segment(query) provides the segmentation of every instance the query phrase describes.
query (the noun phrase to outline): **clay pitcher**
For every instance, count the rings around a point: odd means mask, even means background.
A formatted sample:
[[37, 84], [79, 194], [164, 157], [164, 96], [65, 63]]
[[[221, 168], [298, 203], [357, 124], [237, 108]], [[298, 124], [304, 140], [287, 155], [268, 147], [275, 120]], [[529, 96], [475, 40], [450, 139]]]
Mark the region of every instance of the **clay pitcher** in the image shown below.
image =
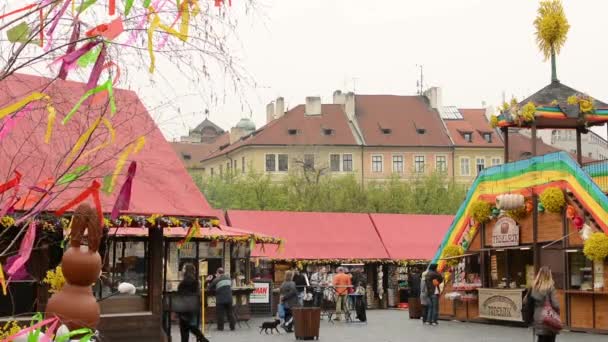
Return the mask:
[[[61, 266], [66, 283], [60, 291], [52, 295], [48, 302], [46, 309], [47, 317], [57, 316], [71, 331], [82, 328], [95, 329], [99, 321], [100, 313], [99, 306], [92, 292], [92, 286], [99, 277], [101, 269], [101, 258], [98, 252], [101, 232], [100, 222], [96, 213], [90, 206], [83, 204], [76, 209], [70, 234], [70, 248], [63, 254]], [[82, 246], [85, 229], [88, 231], [87, 241], [89, 246]]]

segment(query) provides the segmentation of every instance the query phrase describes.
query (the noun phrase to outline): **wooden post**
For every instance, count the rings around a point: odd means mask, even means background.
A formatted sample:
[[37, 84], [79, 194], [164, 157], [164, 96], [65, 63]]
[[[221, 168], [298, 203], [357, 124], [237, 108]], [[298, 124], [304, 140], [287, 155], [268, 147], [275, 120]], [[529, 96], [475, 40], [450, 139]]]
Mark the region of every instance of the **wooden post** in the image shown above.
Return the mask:
[[159, 227], [149, 228], [149, 258], [150, 258], [148, 274], [149, 288], [148, 286], [149, 296], [149, 309], [153, 314], [160, 315], [162, 314], [162, 297], [163, 283], [162, 279], [163, 273], [162, 271], [163, 267], [162, 256], [163, 258], [163, 230]]
[[206, 279], [206, 275], [202, 274], [201, 275], [201, 325], [201, 330], [204, 335], [205, 331], [205, 291], [206, 285], [205, 283]]
[[[533, 209], [532, 214], [533, 242], [533, 257], [534, 261], [535, 273], [537, 273], [540, 267], [540, 252], [538, 244], [538, 196], [535, 192], [532, 195], [532, 203]], [[537, 131], [536, 122], [533, 122], [532, 127], [532, 156], [535, 157], [537, 156]]]
[[532, 148], [532, 156], [535, 157], [537, 156], [537, 133], [536, 123], [534, 121], [531, 130]]
[[505, 164], [509, 162], [509, 134], [508, 127], [504, 127], [500, 129], [503, 131], [504, 144], [504, 158], [503, 163], [505, 163]]
[[578, 126], [576, 129], [576, 135], [577, 155], [577, 161], [582, 167], [582, 154], [581, 135], [581, 130]]

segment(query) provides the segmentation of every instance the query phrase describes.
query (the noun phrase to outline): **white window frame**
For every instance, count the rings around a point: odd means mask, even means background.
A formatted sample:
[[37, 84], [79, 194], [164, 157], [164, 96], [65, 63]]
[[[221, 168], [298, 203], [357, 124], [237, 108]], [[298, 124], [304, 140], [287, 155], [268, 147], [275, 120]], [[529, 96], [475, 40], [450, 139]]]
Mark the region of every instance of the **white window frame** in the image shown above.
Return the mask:
[[[289, 172], [289, 154], [285, 153], [277, 153], [276, 156], [275, 167], [276, 165], [276, 172], [280, 172], [284, 173]], [[282, 171], [280, 168], [279, 164], [280, 160], [278, 156], [283, 155], [287, 156], [287, 170]]]
[[[340, 172], [343, 170], [342, 161], [342, 154], [338, 153], [329, 153], [328, 158], [329, 163], [329, 168], [330, 172]], [[332, 162], [331, 158], [333, 155], [337, 155], [339, 157], [338, 164], [338, 170], [332, 170], [332, 167], [331, 162]]]
[[[264, 169], [266, 173], [268, 173], [277, 172], [278, 168], [277, 157], [277, 153], [267, 153], [265, 154], [264, 155]], [[268, 170], [266, 162], [267, 160], [267, 156], [270, 156], [268, 155], [272, 155], [274, 160], [274, 170]]]
[[[426, 157], [427, 156], [418, 154], [413, 156], [413, 169], [414, 173], [419, 174], [424, 174], [426, 170]], [[422, 157], [422, 162], [423, 160], [422, 166], [422, 170], [421, 172], [416, 169], [417, 167], [416, 158], [418, 157]]]
[[[341, 155], [341, 163], [342, 171], [345, 172], [353, 172], [354, 168], [354, 155], [351, 153], [345, 153]], [[344, 158], [346, 155], [350, 155], [350, 170], [345, 170], [344, 163]]]
[[[463, 176], [471, 176], [471, 158], [469, 157], [461, 157], [459, 158], [460, 162], [460, 175]], [[463, 165], [465, 165], [464, 161], [466, 160], [466, 165], [468, 165], [467, 170], [468, 172], [465, 174], [463, 171]]]
[[[492, 165], [490, 166], [497, 166], [502, 164], [502, 158], [500, 157], [492, 157], [491, 159], [491, 163]], [[495, 161], [498, 161], [498, 163], [495, 163]]]
[[[449, 167], [448, 155], [444, 154], [436, 154], [435, 157], [435, 171], [437, 172], [448, 173]], [[445, 160], [445, 170], [439, 170], [438, 167], [438, 157], [443, 157]]]
[[[394, 173], [403, 174], [405, 169], [405, 156], [402, 154], [392, 154], [391, 157], [391, 165], [392, 173]], [[395, 170], [395, 157], [401, 157], [401, 169], [399, 170]]]
[[483, 160], [483, 166], [485, 170], [487, 168], [486, 159], [485, 157], [475, 157], [475, 166], [476, 174], [479, 174], [481, 172], [478, 168], [478, 160]]
[[[379, 154], [372, 154], [370, 159], [371, 163], [371, 169], [372, 173], [383, 173], [383, 155]], [[379, 157], [380, 159], [380, 170], [378, 171], [374, 170], [374, 157]]]

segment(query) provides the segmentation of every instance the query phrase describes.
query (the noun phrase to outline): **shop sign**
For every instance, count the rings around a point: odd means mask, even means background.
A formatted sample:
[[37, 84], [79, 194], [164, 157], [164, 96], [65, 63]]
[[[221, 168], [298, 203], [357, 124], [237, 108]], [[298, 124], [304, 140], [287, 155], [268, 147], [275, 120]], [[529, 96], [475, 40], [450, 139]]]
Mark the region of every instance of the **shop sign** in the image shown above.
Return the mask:
[[250, 296], [250, 303], [255, 304], [270, 304], [270, 282], [254, 282], [254, 289]]
[[522, 312], [522, 305], [523, 289], [515, 289], [511, 290], [505, 289], [482, 289], [478, 289], [479, 299], [479, 316], [483, 318], [499, 320], [522, 322], [523, 321]]
[[501, 247], [518, 246], [519, 244], [520, 233], [517, 224], [512, 218], [508, 217], [500, 217], [497, 221], [493, 229], [492, 234], [492, 247]]

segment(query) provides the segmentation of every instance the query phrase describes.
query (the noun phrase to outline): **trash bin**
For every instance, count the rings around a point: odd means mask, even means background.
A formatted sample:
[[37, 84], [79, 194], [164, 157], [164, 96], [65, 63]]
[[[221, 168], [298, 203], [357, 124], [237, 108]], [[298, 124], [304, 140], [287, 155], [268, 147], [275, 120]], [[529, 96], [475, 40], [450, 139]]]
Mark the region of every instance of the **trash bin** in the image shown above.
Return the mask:
[[419, 298], [408, 298], [408, 302], [409, 318], [412, 319], [419, 319], [422, 315], [422, 308], [421, 303]]
[[317, 341], [319, 337], [320, 323], [320, 319], [321, 309], [318, 307], [300, 307], [298, 308], [293, 308], [292, 310], [294, 322], [295, 332], [295, 338], [298, 340], [311, 340], [316, 339]]

